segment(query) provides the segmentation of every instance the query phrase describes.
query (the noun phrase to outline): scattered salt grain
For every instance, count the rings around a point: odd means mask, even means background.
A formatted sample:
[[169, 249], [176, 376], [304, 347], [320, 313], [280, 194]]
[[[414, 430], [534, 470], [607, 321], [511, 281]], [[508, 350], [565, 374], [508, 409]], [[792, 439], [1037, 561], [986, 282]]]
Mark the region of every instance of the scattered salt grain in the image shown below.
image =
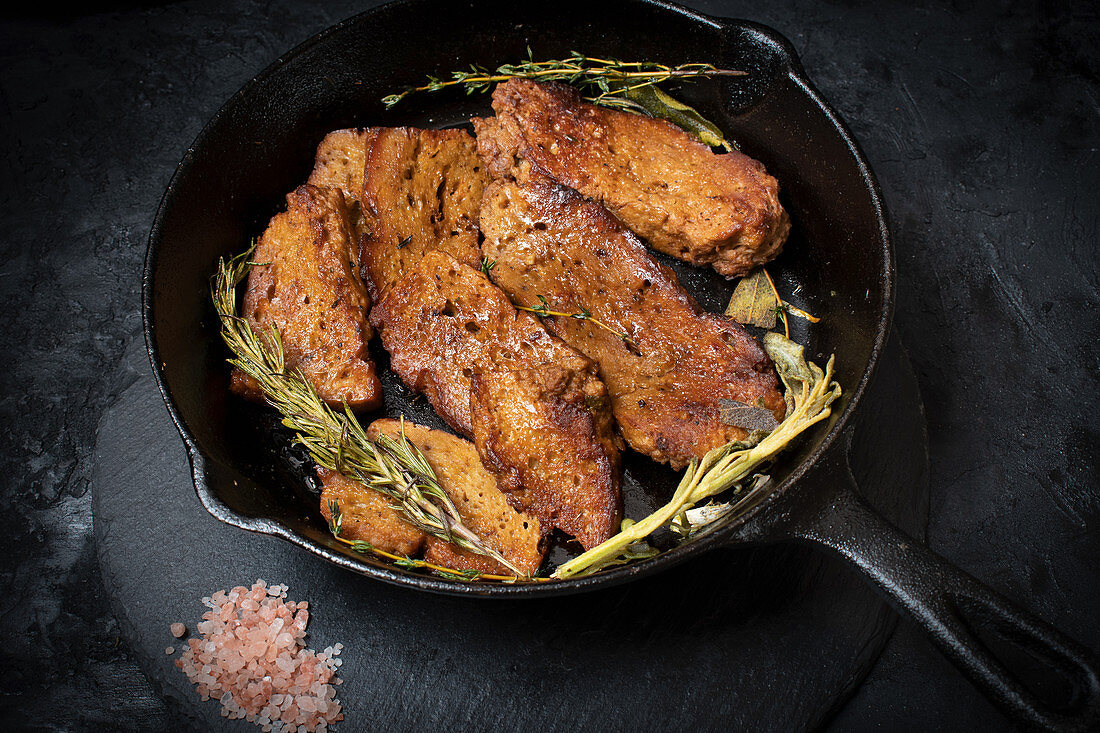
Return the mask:
[[[330, 725], [343, 719], [341, 704], [336, 698], [334, 686], [342, 682], [336, 676], [343, 644], [328, 647], [320, 654], [304, 646], [305, 628], [309, 618], [308, 603], [286, 601], [287, 585], [268, 585], [259, 579], [251, 588], [237, 587], [228, 591], [220, 590], [201, 600], [208, 609], [195, 627], [202, 639], [190, 638], [182, 655], [175, 663], [188, 677], [203, 701], [214, 697], [222, 703], [221, 714], [230, 719], [245, 719], [273, 733], [315, 733], [328, 730]], [[183, 624], [175, 623], [169, 629], [177, 639], [187, 632]], [[174, 648], [168, 647], [165, 654], [174, 654]]]
[[170, 655], [174, 654], [175, 650], [173, 646], [167, 646], [165, 650], [165, 655]]

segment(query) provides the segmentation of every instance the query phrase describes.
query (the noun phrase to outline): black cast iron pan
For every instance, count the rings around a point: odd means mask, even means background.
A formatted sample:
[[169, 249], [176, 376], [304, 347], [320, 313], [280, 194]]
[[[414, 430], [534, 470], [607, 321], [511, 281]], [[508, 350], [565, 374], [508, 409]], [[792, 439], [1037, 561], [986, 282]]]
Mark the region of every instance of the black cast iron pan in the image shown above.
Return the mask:
[[[711, 18], [656, 0], [618, 0], [598, 5], [579, 0], [565, 0], [539, 7], [499, 0], [468, 4], [439, 0], [405, 0], [377, 8], [326, 30], [284, 56], [245, 86], [216, 114], [186, 153], [163, 199], [150, 236], [143, 291], [145, 333], [154, 373], [188, 449], [198, 496], [211, 513], [228, 524], [284, 538], [339, 565], [379, 580], [434, 592], [481, 597], [540, 597], [573, 593], [631, 580], [672, 566], [722, 544], [800, 541], [823, 546], [857, 567], [900, 609], [925, 627], [935, 642], [981, 688], [1023, 724], [1062, 730], [1086, 730], [1100, 722], [1100, 677], [1091, 653], [912, 541], [880, 518], [856, 495], [846, 462], [845, 427], [870, 379], [890, 326], [894, 270], [885, 216], [874, 177], [846, 128], [808, 81], [789, 42], [773, 30], [752, 23]], [[585, 578], [529, 585], [469, 584], [416, 574], [348, 552], [331, 538], [288, 449], [263, 412], [229, 397], [225, 357], [208, 297], [208, 281], [218, 258], [239, 251], [283, 204], [284, 195], [307, 177], [316, 143], [332, 129], [369, 125], [450, 126], [488, 112], [488, 98], [446, 93], [411, 97], [392, 111], [382, 109], [381, 96], [474, 62], [490, 68], [525, 56], [528, 46], [541, 58], [561, 57], [576, 49], [592, 54], [675, 63], [704, 61], [749, 72], [745, 77], [685, 85], [680, 94], [777, 175], [795, 233], [771, 270], [794, 302], [823, 317], [822, 323], [794, 335], [817, 361], [836, 353], [843, 394], [830, 421], [806, 436], [771, 472], [779, 488], [749, 515], [652, 559]], [[639, 457], [626, 461], [624, 488], [628, 516], [642, 516], [668, 499], [678, 476]], [[1025, 668], [1045, 664], [1068, 682], [1072, 693], [1055, 701], [1031, 691], [1025, 669], [1008, 670], [1003, 641], [1029, 654]], [[704, 307], [718, 311], [729, 297], [730, 284], [709, 273], [670, 262]], [[388, 375], [384, 413], [439, 426], [434, 414]], [[386, 355], [376, 353], [385, 374]]]

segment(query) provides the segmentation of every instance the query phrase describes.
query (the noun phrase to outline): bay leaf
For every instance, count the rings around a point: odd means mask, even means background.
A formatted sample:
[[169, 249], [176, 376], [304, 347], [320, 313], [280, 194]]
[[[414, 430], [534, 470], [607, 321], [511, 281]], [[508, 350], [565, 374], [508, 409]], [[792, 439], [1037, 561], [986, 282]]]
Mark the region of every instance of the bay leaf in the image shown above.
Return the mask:
[[743, 324], [750, 324], [769, 330], [775, 328], [777, 323], [777, 311], [779, 304], [762, 268], [758, 268], [738, 283], [726, 309], [725, 314]]

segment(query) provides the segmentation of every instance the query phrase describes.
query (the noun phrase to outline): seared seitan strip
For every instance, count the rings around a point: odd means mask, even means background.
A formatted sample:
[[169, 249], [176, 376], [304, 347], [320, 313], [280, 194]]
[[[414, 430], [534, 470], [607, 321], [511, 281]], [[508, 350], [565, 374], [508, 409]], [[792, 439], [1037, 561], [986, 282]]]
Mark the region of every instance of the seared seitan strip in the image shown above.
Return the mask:
[[789, 218], [777, 199], [778, 185], [759, 162], [739, 152], [718, 154], [670, 122], [585, 103], [575, 89], [561, 84], [512, 79], [497, 86], [492, 95], [496, 118], [474, 121], [480, 152], [494, 177], [511, 177], [522, 183], [534, 176], [547, 176], [603, 203], [613, 214], [656, 249], [696, 265], [709, 265], [726, 277], [740, 276], [777, 256], [789, 232]]
[[307, 182], [312, 185], [340, 189], [344, 195], [356, 233], [356, 240], [351, 250], [358, 261], [362, 238], [371, 231], [372, 223], [369, 214], [362, 205], [364, 177], [366, 160], [377, 133], [377, 128], [335, 130], [328, 134], [318, 146], [315, 156], [315, 164]]
[[[337, 501], [341, 516], [341, 537], [348, 540], [368, 542], [377, 549], [394, 554], [413, 557], [418, 555], [424, 546], [426, 535], [404, 520], [390, 498], [334, 471], [318, 467], [317, 474], [322, 484], [320, 501], [322, 515], [327, 523], [331, 518], [330, 502]], [[406, 433], [411, 433], [410, 424], [406, 424]]]
[[619, 482], [619, 448], [606, 394], [591, 395], [592, 376], [553, 364], [544, 364], [527, 370], [474, 372], [471, 380], [474, 439], [486, 465], [496, 472], [503, 488], [516, 503], [575, 537], [586, 548], [593, 547], [618, 532], [621, 513]]
[[618, 445], [611, 429], [607, 389], [595, 375], [595, 363], [547, 333], [536, 318], [513, 307], [508, 298], [481, 273], [440, 252], [427, 252], [415, 267], [383, 295], [370, 316], [391, 356], [391, 367], [411, 389], [424, 393], [438, 414], [463, 435], [474, 436], [487, 466], [504, 477], [503, 487], [517, 508], [538, 515], [545, 528], [559, 527], [589, 548], [615, 534], [621, 513]]
[[[747, 436], [744, 428], [723, 424], [721, 414], [724, 400], [765, 407], [781, 420], [786, 409], [770, 359], [740, 325], [730, 319], [702, 311], [669, 269], [652, 258], [640, 241], [603, 207], [570, 189], [542, 180], [522, 185], [498, 180], [487, 190], [480, 217], [485, 257], [496, 262], [490, 274], [518, 306], [538, 307], [541, 294], [553, 311], [574, 314], [587, 312], [612, 330], [599, 327], [591, 320], [556, 316], [543, 320], [548, 330], [598, 363], [600, 376], [609, 389], [614, 416], [627, 443], [636, 450], [678, 468], [713, 448]], [[611, 330], [628, 334], [628, 342]]]
[[[489, 546], [527, 574], [535, 573], [542, 561], [544, 553], [543, 532], [536, 517], [513, 510], [493, 474], [484, 467], [473, 444], [448, 433], [405, 422], [404, 433], [407, 439], [422, 452], [443, 489], [454, 503], [464, 523]], [[323, 482], [321, 509], [326, 521], [330, 518], [329, 500], [337, 500], [342, 514], [341, 537], [369, 542], [377, 548], [394, 554], [416, 556], [422, 549], [424, 560], [449, 568], [499, 574], [512, 574], [495, 561], [420, 532], [405, 521], [386, 496], [330, 471], [319, 471]], [[370, 425], [366, 434], [372, 439], [384, 434], [397, 440], [403, 427], [398, 420], [380, 419]]]
[[[301, 370], [324, 401], [337, 406], [346, 401], [354, 409], [375, 409], [382, 401], [381, 385], [366, 347], [374, 333], [366, 317], [371, 302], [354, 264], [355, 231], [341, 190], [304, 185], [287, 195], [287, 211], [273, 217], [251, 257], [257, 263], [250, 272], [242, 313], [259, 335], [268, 334], [272, 325], [277, 326], [284, 346], [288, 368]], [[235, 392], [259, 399], [258, 385], [236, 369], [231, 384]]]
[[354, 201], [360, 201], [363, 194], [364, 172], [368, 154], [378, 132], [377, 128], [364, 128], [362, 129], [341, 129], [329, 133], [318, 146], [315, 156], [315, 164], [307, 183], [312, 185], [341, 189], [349, 205]]
[[435, 411], [458, 432], [469, 437], [474, 434], [470, 410], [471, 378], [475, 371], [521, 369], [554, 362], [569, 370], [591, 376], [592, 397], [598, 397], [602, 389], [591, 360], [550, 335], [534, 316], [516, 311], [504, 293], [485, 276], [441, 252], [427, 252], [422, 260], [375, 304], [370, 318], [391, 358], [391, 368], [411, 389], [425, 394]]
[[435, 250], [446, 252], [465, 264], [477, 267], [480, 262], [477, 221], [482, 193], [489, 179], [477, 154], [475, 140], [463, 130], [420, 130], [412, 128], [380, 128], [371, 146], [364, 179], [364, 208], [372, 219], [372, 232], [364, 241], [360, 253], [360, 263], [372, 297], [376, 300], [418, 262], [425, 252]]

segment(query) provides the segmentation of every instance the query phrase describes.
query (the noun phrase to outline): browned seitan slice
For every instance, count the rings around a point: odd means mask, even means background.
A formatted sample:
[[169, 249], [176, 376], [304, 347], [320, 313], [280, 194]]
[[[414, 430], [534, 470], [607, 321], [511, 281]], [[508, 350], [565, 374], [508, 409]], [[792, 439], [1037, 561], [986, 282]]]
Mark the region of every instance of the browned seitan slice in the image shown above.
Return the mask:
[[[322, 483], [321, 512], [326, 522], [331, 520], [331, 501], [337, 502], [341, 516], [341, 537], [348, 540], [368, 542], [377, 549], [394, 554], [413, 557], [418, 556], [425, 544], [426, 536], [403, 519], [399, 512], [393, 508], [394, 502], [388, 497], [338, 473], [327, 469], [318, 468], [317, 473]], [[407, 434], [410, 426], [406, 424]]]
[[[472, 443], [441, 430], [436, 430], [405, 422], [404, 427], [405, 435], [423, 454], [467, 526], [490, 546], [527, 574], [534, 574], [544, 556], [543, 531], [537, 518], [513, 509], [499, 486], [494, 475], [486, 469]], [[433, 537], [427, 537], [425, 546], [424, 559], [447, 567], [480, 570], [484, 572], [511, 574], [496, 562]], [[389, 419], [374, 421], [368, 430], [368, 437], [384, 434], [396, 439], [401, 433], [401, 422]]]
[[[382, 296], [370, 315], [391, 357], [391, 367], [411, 389], [424, 393], [438, 414], [463, 435], [477, 437], [485, 464], [505, 477], [504, 487], [517, 508], [536, 514], [546, 527], [556, 526], [578, 538], [588, 548], [617, 532], [621, 508], [618, 445], [611, 429], [606, 388], [595, 375], [595, 363], [548, 334], [536, 318], [514, 308], [505, 295], [480, 272], [441, 252], [427, 252], [416, 266]], [[478, 376], [478, 399], [472, 394]], [[580, 526], [577, 517], [583, 517], [588, 526]]]
[[[257, 333], [268, 333], [272, 324], [279, 328], [289, 368], [300, 369], [324, 401], [336, 406], [346, 402], [355, 409], [373, 409], [382, 402], [381, 385], [366, 346], [374, 334], [367, 317], [371, 301], [354, 265], [355, 234], [343, 193], [338, 189], [304, 185], [287, 195], [287, 211], [272, 218], [252, 257], [257, 264], [250, 273], [242, 311]], [[259, 396], [254, 381], [234, 369], [232, 387], [236, 392], [255, 398]]]
[[329, 133], [318, 146], [315, 157], [315, 164], [307, 182], [311, 185], [338, 189], [342, 191], [348, 203], [361, 200], [363, 193], [364, 174], [367, 156], [377, 134], [377, 128], [364, 128], [362, 129], [341, 129]]
[[[678, 468], [718, 446], [746, 437], [746, 429], [724, 424], [722, 417], [727, 400], [768, 409], [781, 420], [786, 409], [770, 359], [750, 335], [733, 320], [702, 311], [668, 268], [658, 263], [641, 242], [602, 206], [565, 187], [541, 179], [521, 186], [511, 181], [497, 181], [487, 190], [480, 218], [484, 236], [483, 253], [496, 263], [489, 273], [518, 306], [538, 307], [541, 294], [552, 310], [564, 313], [588, 313], [612, 330], [598, 327], [593, 321], [567, 317], [543, 318], [546, 329], [597, 362], [610, 394], [614, 416], [627, 443], [636, 450]], [[628, 334], [626, 342], [617, 333]]]
[[[443, 252], [427, 252], [418, 264], [374, 305], [370, 318], [391, 358], [391, 368], [410, 388], [425, 395], [437, 413], [454, 429], [465, 436], [473, 436], [470, 408], [471, 380], [474, 371], [520, 369], [551, 363], [595, 378], [595, 365], [591, 360], [547, 333], [536, 317], [516, 310], [504, 293], [480, 272], [466, 266]], [[602, 386], [596, 378], [590, 386], [595, 397]]]
[[[464, 523], [488, 545], [506, 558], [521, 571], [529, 575], [538, 570], [544, 555], [543, 531], [536, 517], [513, 510], [495, 478], [482, 464], [472, 443], [445, 432], [405, 422], [404, 435], [424, 455], [441, 486], [454, 503]], [[429, 562], [458, 570], [475, 570], [487, 573], [511, 575], [510, 571], [496, 561], [420, 532], [405, 521], [387, 497], [330, 471], [320, 471], [323, 484], [321, 508], [326, 521], [330, 518], [329, 500], [338, 500], [342, 516], [341, 536], [349, 539], [366, 541], [378, 548], [394, 554], [416, 556], [423, 550], [423, 558]], [[398, 420], [380, 419], [370, 425], [366, 434], [375, 441], [382, 434], [398, 440], [403, 426]]]
[[[592, 396], [589, 376], [552, 363], [526, 369], [474, 373], [472, 377], [472, 411], [475, 445], [515, 503], [577, 539], [585, 548], [593, 547], [618, 532], [621, 516], [619, 484], [619, 449], [606, 395]], [[597, 400], [603, 409], [593, 412], [591, 401]]]
[[356, 238], [352, 251], [358, 261], [362, 240], [372, 229], [372, 223], [368, 213], [362, 205], [365, 166], [367, 157], [377, 134], [377, 128], [335, 130], [328, 134], [318, 146], [315, 156], [315, 164], [307, 183], [321, 187], [335, 188], [341, 190], [348, 206], [350, 218], [355, 226]]
[[372, 296], [376, 299], [417, 263], [425, 252], [436, 250], [446, 252], [465, 264], [477, 267], [480, 262], [477, 221], [481, 197], [489, 179], [477, 154], [475, 140], [463, 130], [422, 130], [411, 128], [380, 128], [371, 146], [364, 181], [364, 207], [372, 221], [372, 233], [364, 240], [360, 254], [360, 262]]
[[670, 122], [589, 104], [570, 86], [515, 78], [496, 87], [493, 94], [494, 119], [474, 120], [479, 149], [492, 175], [524, 182], [533, 176], [546, 176], [603, 203], [619, 219], [658, 250], [696, 265], [709, 265], [726, 277], [740, 276], [777, 256], [790, 230], [789, 218], [778, 200], [778, 183], [759, 162], [738, 152], [718, 154]]

